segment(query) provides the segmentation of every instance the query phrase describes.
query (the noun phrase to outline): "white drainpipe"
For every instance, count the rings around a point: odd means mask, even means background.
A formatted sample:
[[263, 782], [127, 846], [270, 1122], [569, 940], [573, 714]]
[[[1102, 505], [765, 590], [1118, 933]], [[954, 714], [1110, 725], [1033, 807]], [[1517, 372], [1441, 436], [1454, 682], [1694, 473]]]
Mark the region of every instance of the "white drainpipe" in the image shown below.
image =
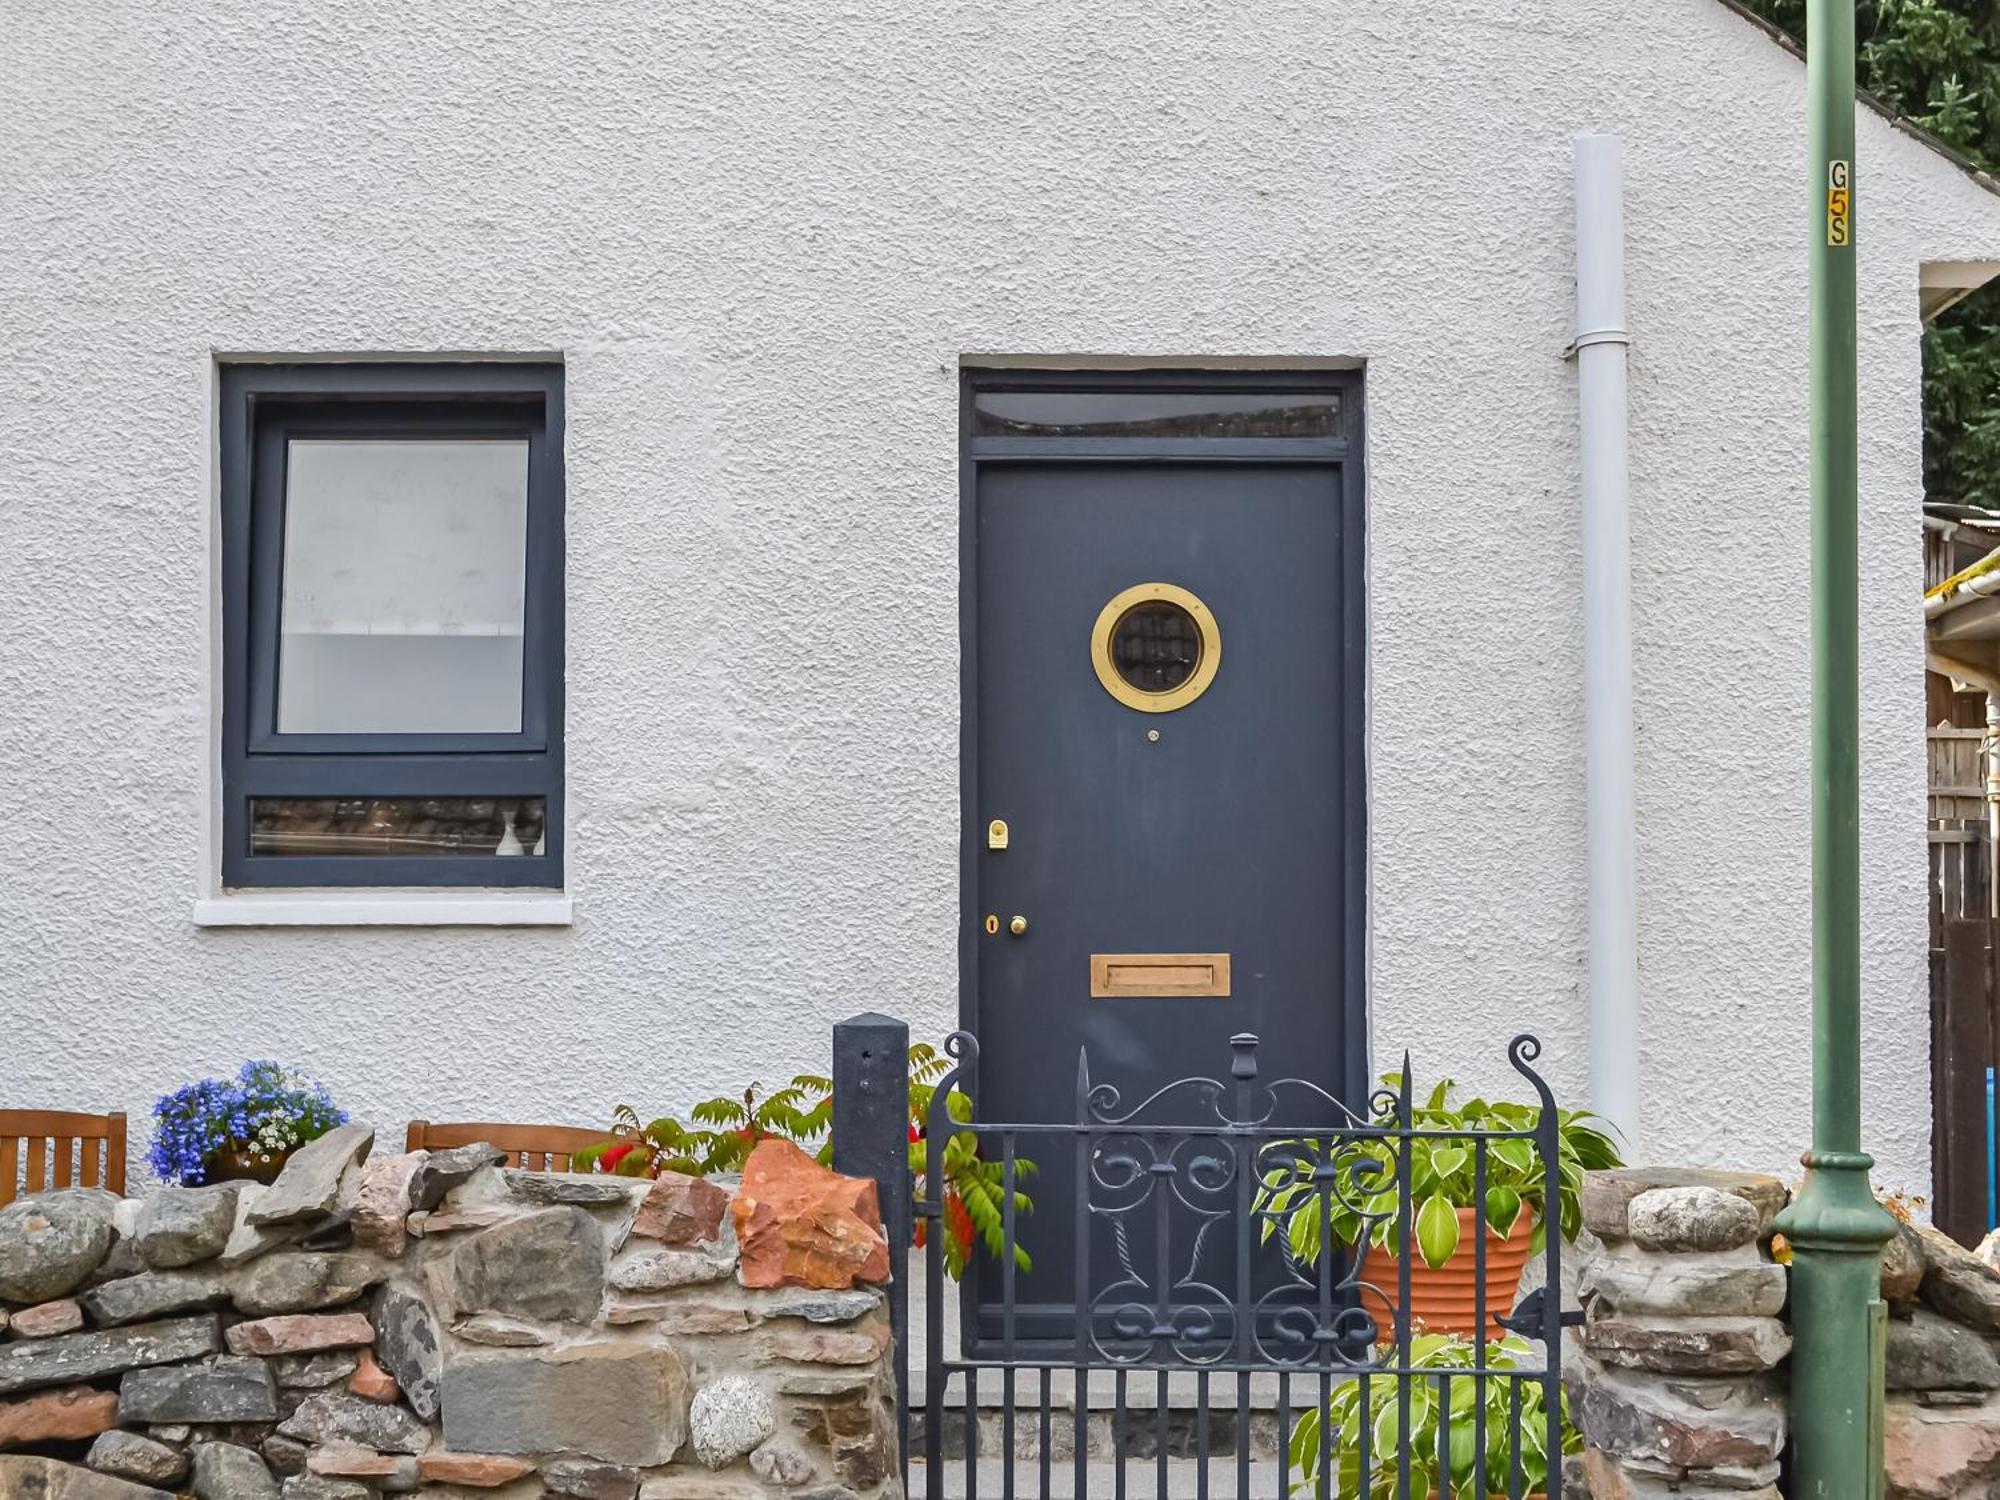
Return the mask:
[[1636, 944], [1636, 833], [1628, 508], [1627, 381], [1622, 199], [1622, 144], [1617, 136], [1581, 135], [1575, 141], [1578, 329], [1576, 339], [1581, 440], [1588, 906], [1588, 967], [1591, 1108], [1621, 1132], [1628, 1160], [1638, 1157], [1638, 974]]

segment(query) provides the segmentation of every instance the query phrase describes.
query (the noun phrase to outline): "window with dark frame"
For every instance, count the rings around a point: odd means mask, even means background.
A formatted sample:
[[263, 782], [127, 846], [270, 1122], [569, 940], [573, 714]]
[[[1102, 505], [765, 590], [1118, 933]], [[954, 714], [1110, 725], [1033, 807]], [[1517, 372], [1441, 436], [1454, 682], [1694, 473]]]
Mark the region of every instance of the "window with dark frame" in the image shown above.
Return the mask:
[[459, 363], [430, 365], [232, 364], [221, 370], [221, 477], [224, 635], [222, 877], [228, 887], [562, 887], [562, 370], [558, 364]]

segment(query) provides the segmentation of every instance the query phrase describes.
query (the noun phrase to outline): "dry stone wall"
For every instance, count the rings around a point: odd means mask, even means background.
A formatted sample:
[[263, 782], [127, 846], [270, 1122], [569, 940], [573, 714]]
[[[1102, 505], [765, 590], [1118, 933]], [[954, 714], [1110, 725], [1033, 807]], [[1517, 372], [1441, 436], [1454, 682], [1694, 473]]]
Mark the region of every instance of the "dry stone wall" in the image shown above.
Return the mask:
[[[1786, 1381], [1788, 1269], [1771, 1258], [1773, 1220], [1788, 1194], [1773, 1177], [1665, 1169], [1630, 1169], [1589, 1175], [1583, 1197], [1584, 1224], [1599, 1240], [1579, 1278], [1586, 1319], [1565, 1365], [1572, 1413], [1587, 1439], [1582, 1472], [1595, 1500], [1775, 1500], [1790, 1423]], [[1971, 1252], [1929, 1226], [1904, 1223], [1884, 1253], [1880, 1290], [1889, 1310], [1886, 1344], [1885, 1485], [1887, 1500], [1985, 1500], [2000, 1484], [2000, 1232]]]
[[1889, 1500], [1984, 1500], [2000, 1477], [2000, 1363], [1994, 1341], [2000, 1334], [2000, 1240], [1992, 1237], [1974, 1254], [1931, 1227], [1905, 1225], [1885, 1253], [1882, 1290], [1890, 1309], [1886, 1354], [1887, 1398], [1884, 1433]]
[[1584, 1265], [1578, 1285], [1586, 1319], [1565, 1368], [1572, 1413], [1586, 1440], [1583, 1469], [1594, 1500], [1649, 1500], [1675, 1494], [1740, 1496], [1740, 1500], [1775, 1500], [1788, 1419], [1779, 1367], [1790, 1350], [1790, 1335], [1779, 1316], [1786, 1300], [1786, 1271], [1768, 1257], [1771, 1224], [1787, 1195], [1775, 1178], [1740, 1174], [1629, 1169], [1589, 1175], [1583, 1195], [1583, 1221], [1600, 1246]]
[[836, 1176], [787, 1143], [760, 1144], [737, 1182], [512, 1171], [488, 1146], [370, 1158], [372, 1132], [351, 1124], [298, 1151], [274, 1183], [161, 1189], [138, 1201], [87, 1188], [39, 1194], [0, 1209], [0, 1495], [62, 1500], [372, 1500], [383, 1495], [611, 1500], [872, 1500], [898, 1492], [885, 1247], [872, 1183]]

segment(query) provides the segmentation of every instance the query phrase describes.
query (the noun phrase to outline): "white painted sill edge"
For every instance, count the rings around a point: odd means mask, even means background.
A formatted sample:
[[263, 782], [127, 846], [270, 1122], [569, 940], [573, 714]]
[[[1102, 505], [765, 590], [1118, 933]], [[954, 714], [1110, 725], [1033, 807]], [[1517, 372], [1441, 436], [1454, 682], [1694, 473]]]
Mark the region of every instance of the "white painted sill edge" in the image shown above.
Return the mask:
[[572, 922], [572, 898], [566, 894], [542, 892], [310, 892], [229, 893], [195, 902], [194, 923], [200, 927], [347, 926], [569, 926]]

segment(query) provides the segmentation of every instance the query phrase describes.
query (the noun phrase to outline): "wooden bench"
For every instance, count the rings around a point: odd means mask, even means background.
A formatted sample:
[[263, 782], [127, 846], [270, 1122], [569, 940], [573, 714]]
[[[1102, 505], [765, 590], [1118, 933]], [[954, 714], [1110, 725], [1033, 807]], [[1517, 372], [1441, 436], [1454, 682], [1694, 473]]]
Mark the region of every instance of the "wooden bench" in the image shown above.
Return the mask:
[[486, 1142], [507, 1154], [508, 1165], [531, 1171], [568, 1172], [573, 1152], [610, 1140], [610, 1131], [569, 1126], [484, 1123], [436, 1123], [420, 1120], [409, 1123], [405, 1151], [445, 1149]]
[[102, 1115], [50, 1110], [0, 1110], [0, 1206], [21, 1195], [74, 1186], [98, 1186], [123, 1195], [126, 1187], [126, 1116], [121, 1112]]

